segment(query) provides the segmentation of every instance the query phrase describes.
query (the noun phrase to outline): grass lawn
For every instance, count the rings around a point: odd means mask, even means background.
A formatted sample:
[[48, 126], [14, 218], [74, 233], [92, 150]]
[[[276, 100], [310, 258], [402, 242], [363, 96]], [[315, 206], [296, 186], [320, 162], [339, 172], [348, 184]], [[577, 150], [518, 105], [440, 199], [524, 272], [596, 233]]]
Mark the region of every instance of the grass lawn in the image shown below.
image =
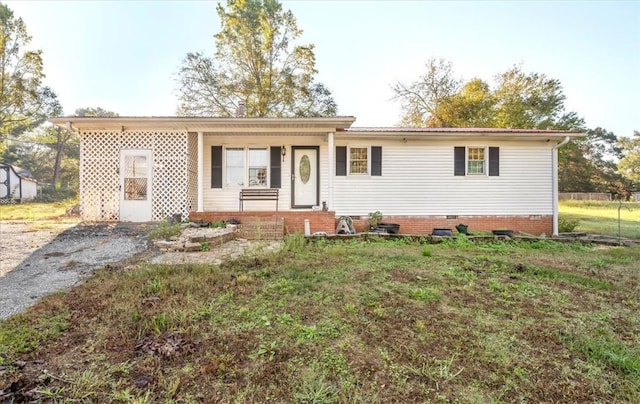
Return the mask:
[[550, 242], [473, 244], [465, 239], [433, 246], [403, 241], [325, 242], [306, 245], [301, 237], [291, 237], [281, 253], [263, 257], [259, 251], [222, 266], [157, 266], [142, 264], [134, 268], [107, 267], [85, 283], [65, 293], [50, 296], [26, 312], [0, 323], [0, 395], [20, 400], [108, 402], [412, 402], [435, 401], [484, 402], [640, 402], [640, 248], [595, 248]]
[[[560, 219], [580, 220], [575, 230], [576, 231], [609, 235], [618, 235], [618, 207], [620, 206], [618, 202], [582, 201], [559, 201], [559, 207]], [[620, 212], [621, 221], [620, 224], [621, 236], [626, 237], [640, 239], [640, 203], [635, 202], [627, 202], [622, 204]]]
[[60, 202], [47, 203], [33, 202], [27, 202], [16, 204], [12, 204], [6, 205], [0, 204], [0, 220], [36, 220], [57, 218], [64, 215], [69, 208], [77, 203], [77, 199], [70, 199]]

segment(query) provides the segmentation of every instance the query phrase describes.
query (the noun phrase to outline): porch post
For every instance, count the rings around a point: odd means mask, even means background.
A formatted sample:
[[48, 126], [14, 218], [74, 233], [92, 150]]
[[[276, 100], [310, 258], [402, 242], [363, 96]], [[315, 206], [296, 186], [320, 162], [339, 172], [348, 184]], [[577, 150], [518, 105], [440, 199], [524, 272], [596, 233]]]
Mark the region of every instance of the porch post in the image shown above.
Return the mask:
[[328, 189], [328, 198], [327, 205], [329, 210], [333, 210], [333, 196], [334, 172], [335, 168], [334, 155], [335, 151], [334, 142], [334, 133], [330, 132], [328, 135]]
[[553, 223], [552, 228], [552, 236], [558, 236], [559, 231], [558, 224], [558, 214], [559, 210], [558, 205], [558, 150], [555, 146], [552, 150], [552, 200], [552, 219]]
[[204, 210], [204, 167], [203, 136], [203, 132], [198, 132], [197, 147], [197, 177], [198, 181], [197, 190], [197, 212], [203, 212]]

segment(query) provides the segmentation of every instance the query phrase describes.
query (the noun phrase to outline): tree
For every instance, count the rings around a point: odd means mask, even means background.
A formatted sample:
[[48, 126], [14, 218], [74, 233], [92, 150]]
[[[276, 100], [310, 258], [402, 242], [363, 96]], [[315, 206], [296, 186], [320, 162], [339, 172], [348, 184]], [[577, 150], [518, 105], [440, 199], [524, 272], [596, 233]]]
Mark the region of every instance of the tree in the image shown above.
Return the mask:
[[533, 73], [525, 74], [520, 67], [516, 66], [496, 76], [496, 84], [494, 89], [477, 77], [465, 83], [454, 78], [451, 63], [441, 59], [431, 59], [427, 64], [427, 72], [416, 81], [408, 85], [398, 82], [392, 86], [395, 99], [401, 101], [401, 124], [411, 126], [448, 127], [483, 127], [545, 129], [578, 129], [583, 127], [584, 121], [572, 112], [566, 113], [564, 109], [564, 96], [560, 82], [543, 74]]
[[[79, 145], [79, 140], [78, 135], [70, 131], [61, 129], [59, 126], [44, 128], [37, 140], [47, 145], [53, 150], [55, 155], [52, 182], [56, 188], [59, 188], [62, 167], [65, 151], [69, 154], [69, 145], [75, 150]], [[120, 116], [116, 113], [99, 107], [77, 108], [73, 116], [84, 117], [115, 117]], [[74, 158], [79, 160], [79, 154]]]
[[282, 6], [277, 0], [227, 0], [226, 8], [218, 3], [217, 12], [221, 21], [221, 31], [215, 35], [216, 49], [215, 58], [207, 57], [202, 52], [188, 53], [183, 61], [178, 74], [179, 92], [178, 115], [213, 116], [235, 116], [239, 103], [244, 102], [247, 117], [334, 116], [338, 108], [329, 91], [323, 84], [313, 81], [316, 75], [314, 45], [293, 45], [302, 34], [291, 11], [283, 11]]
[[564, 114], [564, 103], [565, 97], [562, 91], [562, 86], [558, 80], [549, 78], [545, 75], [536, 73], [525, 74], [518, 65], [497, 76], [497, 86], [494, 94], [497, 100], [495, 122], [496, 127], [548, 129], [555, 128]]
[[57, 97], [50, 88], [42, 86], [42, 81], [44, 77], [41, 50], [24, 50], [32, 38], [27, 33], [26, 26], [21, 18], [16, 18], [11, 10], [5, 4], [0, 4], [0, 141], [4, 141], [9, 136], [15, 136], [42, 123], [50, 112], [58, 107]]
[[632, 191], [632, 182], [623, 176], [618, 169], [616, 162], [622, 155], [622, 150], [615, 134], [603, 128], [598, 128], [586, 130], [587, 137], [576, 139], [559, 149], [559, 190], [566, 192], [601, 192], [614, 194], [623, 199], [627, 199]]
[[447, 126], [456, 127], [493, 127], [495, 124], [494, 110], [496, 102], [496, 98], [491, 92], [489, 85], [480, 79], [474, 78], [463, 85], [456, 94], [445, 99], [439, 113], [441, 121]]
[[623, 156], [618, 163], [618, 167], [622, 175], [629, 180], [635, 183], [635, 190], [640, 189], [640, 132], [634, 131], [633, 137], [627, 138], [624, 137], [619, 140], [619, 146]]
[[74, 111], [74, 116], [79, 117], [118, 117], [119, 115], [118, 113], [106, 110], [100, 107], [87, 107], [83, 108], [79, 108]]
[[432, 58], [426, 64], [427, 72], [409, 85], [397, 81], [392, 87], [394, 94], [393, 99], [400, 101], [402, 110], [401, 125], [406, 126], [419, 126], [442, 127], [453, 126], [443, 110], [448, 102], [459, 91], [461, 80], [453, 78], [453, 71], [451, 62], [445, 60]]

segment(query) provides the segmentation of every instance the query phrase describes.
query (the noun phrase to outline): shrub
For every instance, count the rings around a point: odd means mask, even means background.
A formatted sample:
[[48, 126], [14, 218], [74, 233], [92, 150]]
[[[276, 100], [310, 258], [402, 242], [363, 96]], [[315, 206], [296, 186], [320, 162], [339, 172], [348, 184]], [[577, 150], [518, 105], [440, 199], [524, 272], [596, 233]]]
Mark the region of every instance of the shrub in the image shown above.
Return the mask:
[[577, 227], [580, 221], [577, 219], [559, 218], [558, 223], [558, 228], [559, 232], [564, 233], [569, 232], [573, 232], [576, 227]]

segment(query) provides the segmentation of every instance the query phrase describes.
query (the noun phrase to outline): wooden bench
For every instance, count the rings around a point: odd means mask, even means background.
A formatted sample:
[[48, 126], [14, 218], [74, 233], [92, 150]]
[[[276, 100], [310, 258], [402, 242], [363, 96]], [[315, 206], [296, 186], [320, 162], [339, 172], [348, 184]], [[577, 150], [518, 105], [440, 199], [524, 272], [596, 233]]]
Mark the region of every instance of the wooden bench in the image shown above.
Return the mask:
[[243, 205], [244, 201], [276, 201], [276, 211], [278, 211], [279, 192], [279, 188], [251, 188], [249, 189], [242, 189], [239, 194], [239, 203], [240, 211], [243, 211]]

